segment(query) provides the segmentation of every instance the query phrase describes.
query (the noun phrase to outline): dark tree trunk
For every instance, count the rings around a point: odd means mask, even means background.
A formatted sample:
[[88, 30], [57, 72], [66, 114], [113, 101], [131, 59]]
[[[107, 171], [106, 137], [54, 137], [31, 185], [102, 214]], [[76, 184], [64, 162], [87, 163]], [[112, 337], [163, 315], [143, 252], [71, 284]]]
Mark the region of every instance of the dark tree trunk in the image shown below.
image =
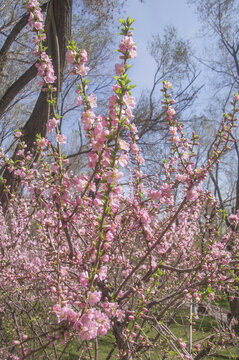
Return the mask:
[[[15, 40], [21, 31], [26, 25], [28, 21], [28, 16], [26, 13], [15, 25], [8, 36], [7, 37], [1, 49], [0, 50], [0, 73], [2, 72], [5, 66], [7, 59], [7, 54], [12, 44]], [[48, 4], [47, 2], [41, 6], [41, 11], [44, 12], [46, 11], [47, 5]]]
[[[60, 92], [64, 75], [66, 47], [71, 37], [72, 9], [72, 0], [50, 0], [46, 22], [47, 44], [48, 48], [47, 53], [51, 56], [55, 72], [57, 78], [56, 82], [57, 92]], [[46, 136], [46, 125], [48, 118], [48, 111], [49, 105], [46, 99], [46, 93], [41, 92], [31, 115], [22, 130], [23, 134], [22, 140], [26, 143], [27, 146], [26, 151], [32, 149], [37, 134], [41, 134], [41, 136]]]
[[[59, 93], [61, 89], [65, 66], [65, 61], [66, 47], [71, 37], [72, 13], [72, 0], [51, 0], [48, 5], [45, 29], [47, 37], [48, 55], [51, 56], [57, 80], [55, 85], [57, 89], [57, 93]], [[37, 100], [34, 108], [30, 117], [22, 129], [23, 134], [22, 139], [26, 144], [25, 151], [33, 150], [36, 137], [37, 134], [41, 134], [41, 136], [46, 136], [46, 125], [49, 114], [49, 105], [47, 101], [47, 96], [45, 92], [41, 92]], [[6, 169], [3, 175], [6, 185], [10, 188], [10, 192], [15, 191], [19, 182], [11, 176], [13, 175]], [[4, 191], [4, 187], [0, 186], [0, 200], [4, 206], [7, 202], [7, 197]], [[16, 150], [13, 156], [13, 160], [16, 160]]]

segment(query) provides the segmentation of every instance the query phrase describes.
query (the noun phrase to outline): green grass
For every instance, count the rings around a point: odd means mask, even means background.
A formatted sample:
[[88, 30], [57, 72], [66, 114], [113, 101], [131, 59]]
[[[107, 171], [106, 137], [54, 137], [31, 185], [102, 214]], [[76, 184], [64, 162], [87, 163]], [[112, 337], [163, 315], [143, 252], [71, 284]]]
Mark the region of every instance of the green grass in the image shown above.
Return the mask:
[[[181, 310], [180, 313], [173, 316], [173, 320], [168, 324], [168, 326], [174, 335], [178, 338], [182, 338], [184, 342], [188, 345], [189, 341], [189, 320], [188, 322], [189, 310]], [[216, 320], [208, 316], [200, 315], [198, 320], [194, 319], [193, 332], [193, 343], [196, 344], [202, 339], [203, 339], [210, 335], [213, 327], [217, 326]], [[99, 352], [98, 360], [105, 360], [109, 352], [112, 348], [114, 341], [114, 336], [110, 333], [103, 338], [100, 338], [98, 342]], [[203, 360], [236, 359], [236, 352], [234, 347], [230, 347], [226, 349], [221, 351], [216, 354], [209, 356], [204, 357]], [[67, 349], [66, 353], [62, 358], [62, 360], [78, 360], [81, 353], [78, 350], [79, 342], [76, 340], [70, 344], [70, 345]], [[152, 351], [150, 355], [150, 360], [159, 360], [163, 359], [163, 351], [166, 347], [166, 342], [164, 343], [162, 342], [160, 346]], [[171, 360], [176, 360], [176, 355], [171, 351], [164, 359]], [[148, 329], [148, 334], [149, 338], [153, 338], [155, 336], [156, 332], [153, 330]], [[85, 353], [80, 359], [83, 360], [89, 359]], [[111, 359], [116, 359], [113, 355]], [[149, 359], [148, 357], [144, 357], [144, 359]], [[94, 342], [92, 342], [92, 346], [94, 346]], [[116, 354], [116, 351], [113, 353]]]
[[[199, 319], [193, 319], [193, 337], [192, 335], [193, 344], [197, 344], [200, 340], [205, 338], [211, 334], [212, 328], [217, 327], [217, 323], [215, 319], [209, 316], [203, 315], [199, 315]], [[174, 317], [175, 322], [170, 326], [171, 331], [173, 332], [176, 337], [181, 338], [189, 345], [189, 310], [182, 310], [180, 314]], [[208, 360], [217, 359], [236, 359], [236, 349], [232, 346], [224, 350], [219, 351], [218, 353], [210, 356], [206, 356], [202, 359]], [[223, 304], [226, 305], [228, 304]]]

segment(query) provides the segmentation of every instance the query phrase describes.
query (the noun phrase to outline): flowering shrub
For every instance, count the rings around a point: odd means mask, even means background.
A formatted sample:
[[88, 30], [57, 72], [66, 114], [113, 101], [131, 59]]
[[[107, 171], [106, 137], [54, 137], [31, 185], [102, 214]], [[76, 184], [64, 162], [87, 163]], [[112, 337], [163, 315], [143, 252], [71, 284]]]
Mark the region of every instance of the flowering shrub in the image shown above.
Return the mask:
[[[194, 148], [198, 146], [198, 137], [194, 133], [188, 140], [183, 131], [183, 125], [178, 122], [174, 102], [170, 94], [171, 84], [167, 81], [162, 83], [162, 104], [171, 147], [169, 159], [164, 162], [164, 174], [156, 189], [149, 183], [142, 171], [143, 157], [137, 143], [137, 129], [133, 122], [134, 99], [130, 92], [133, 87], [128, 78], [129, 60], [136, 57], [136, 46], [133, 40], [132, 27], [133, 19], [121, 20], [121, 34], [123, 38], [118, 49], [120, 61], [115, 67], [115, 84], [112, 88], [113, 94], [109, 99], [108, 116], [96, 116], [93, 109], [98, 105], [95, 94], [87, 94], [87, 53], [74, 43], [69, 44], [66, 57], [71, 67], [70, 73], [80, 75], [81, 82], [78, 86], [76, 103], [81, 108], [81, 119], [89, 145], [89, 171], [74, 176], [66, 168], [67, 161], [62, 154], [62, 147], [67, 140], [65, 135], [60, 133], [57, 116], [49, 119], [47, 125], [48, 132], [55, 135], [56, 146], [47, 139], [38, 136], [35, 143], [39, 163], [32, 163], [32, 153], [25, 153], [20, 131], [15, 132], [19, 141], [18, 160], [14, 163], [1, 151], [1, 162], [21, 184], [24, 192], [14, 194], [5, 189], [9, 199], [7, 211], [0, 210], [1, 233], [0, 248], [1, 284], [0, 297], [3, 346], [0, 350], [1, 358], [12, 359], [59, 359], [73, 341], [78, 340], [79, 359], [98, 358], [98, 338], [110, 333], [113, 337], [107, 358], [130, 359], [146, 359], [150, 352], [158, 350], [166, 352], [172, 349], [179, 358], [191, 359], [207, 345], [207, 341], [196, 344], [191, 355], [182, 339], [175, 338], [166, 325], [168, 314], [186, 300], [197, 302], [207, 298], [213, 300], [222, 289], [234, 290], [231, 285], [237, 265], [238, 238], [232, 227], [239, 222], [239, 213], [230, 218], [232, 225], [225, 234], [221, 225], [221, 214], [215, 199], [203, 185], [208, 173], [232, 143], [231, 135], [236, 119], [238, 95], [232, 100], [232, 112], [225, 116], [214, 143], [212, 155], [201, 168], [196, 167]], [[39, 5], [36, 0], [31, 0], [25, 5], [29, 12], [29, 23], [35, 35], [38, 74], [45, 91], [54, 92], [55, 77], [50, 58], [46, 54], [42, 42], [45, 38]], [[212, 349], [237, 342], [238, 338], [233, 331], [227, 328], [219, 332], [212, 328]], [[120, 183], [123, 176], [130, 182], [126, 195]], [[127, 141], [120, 137], [127, 132]]]

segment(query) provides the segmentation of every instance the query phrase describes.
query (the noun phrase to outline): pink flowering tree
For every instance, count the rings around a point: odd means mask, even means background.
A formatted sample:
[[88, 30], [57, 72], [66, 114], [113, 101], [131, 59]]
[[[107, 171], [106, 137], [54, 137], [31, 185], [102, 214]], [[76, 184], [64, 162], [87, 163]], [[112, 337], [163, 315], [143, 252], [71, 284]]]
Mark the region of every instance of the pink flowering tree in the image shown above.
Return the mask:
[[[12, 161], [1, 151], [1, 162], [21, 185], [21, 191], [14, 193], [5, 185], [5, 194], [8, 200], [7, 210], [0, 209], [1, 236], [0, 243], [0, 299], [1, 341], [0, 353], [2, 359], [64, 359], [72, 343], [76, 344], [79, 359], [99, 359], [101, 340], [109, 339], [106, 359], [149, 359], [152, 354], [166, 358], [171, 350], [179, 359], [201, 359], [206, 352], [214, 352], [228, 345], [238, 345], [238, 335], [232, 327], [213, 328], [210, 337], [194, 343], [192, 348], [184, 341], [173, 334], [168, 321], [174, 309], [191, 302], [198, 303], [206, 299], [212, 301], [222, 293], [230, 290], [230, 297], [237, 294], [233, 286], [238, 267], [238, 237], [235, 229], [239, 220], [239, 213], [230, 217], [231, 226], [224, 232], [222, 215], [214, 196], [206, 190], [204, 183], [210, 171], [232, 144], [231, 133], [235, 125], [239, 95], [234, 95], [231, 114], [225, 115], [215, 140], [212, 155], [199, 169], [196, 165], [195, 150], [199, 138], [193, 133], [188, 139], [183, 131], [183, 124], [178, 122], [171, 93], [171, 84], [167, 81], [162, 83], [162, 99], [165, 124], [169, 128], [170, 156], [164, 163], [164, 173], [156, 189], [146, 178], [142, 170], [144, 161], [137, 143], [137, 129], [133, 122], [134, 99], [131, 93], [132, 86], [128, 77], [129, 61], [137, 56], [132, 30], [133, 19], [121, 20], [121, 39], [118, 51], [120, 60], [115, 67], [116, 76], [106, 116], [96, 115], [94, 109], [98, 104], [94, 94], [87, 94], [87, 53], [73, 42], [69, 45], [66, 57], [70, 65], [70, 74], [80, 76], [76, 101], [89, 145], [88, 163], [89, 167], [85, 172], [74, 175], [67, 170], [67, 161], [64, 157], [63, 152], [67, 137], [59, 131], [57, 111], [48, 119], [47, 128], [53, 141], [39, 135], [34, 142], [39, 161], [34, 162], [32, 153], [27, 150], [20, 131], [16, 131], [15, 136], [19, 139], [17, 161]], [[49, 95], [48, 99], [54, 107], [51, 97], [54, 91], [55, 72], [43, 46], [44, 34], [37, 0], [26, 2], [30, 17], [29, 23], [37, 37], [35, 53], [38, 58], [37, 69], [44, 89]], [[123, 181], [129, 183], [125, 189], [122, 185]]]

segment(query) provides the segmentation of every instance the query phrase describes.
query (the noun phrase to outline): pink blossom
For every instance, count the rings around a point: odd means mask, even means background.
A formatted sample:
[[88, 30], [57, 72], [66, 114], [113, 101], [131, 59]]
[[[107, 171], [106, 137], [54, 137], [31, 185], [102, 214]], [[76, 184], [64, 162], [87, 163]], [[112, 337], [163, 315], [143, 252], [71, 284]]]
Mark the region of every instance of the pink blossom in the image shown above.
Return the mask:
[[128, 152], [130, 148], [130, 145], [124, 140], [120, 139], [119, 141], [120, 149], [123, 150], [127, 151]]
[[173, 141], [173, 143], [177, 143], [180, 142], [180, 137], [178, 135], [174, 135], [172, 139]]
[[215, 293], [210, 293], [209, 296], [210, 300], [214, 300], [215, 298]]
[[41, 22], [37, 21], [35, 22], [34, 22], [33, 26], [38, 30], [43, 30], [43, 24]]
[[45, 74], [47, 66], [47, 63], [45, 62], [43, 62], [39, 64], [40, 63], [36, 63], [35, 67], [36, 66], [38, 70], [38, 76], [43, 76]]
[[184, 182], [188, 180], [188, 175], [186, 174], [176, 174], [176, 179], [181, 182]]
[[178, 340], [178, 341], [181, 348], [182, 349], [186, 349], [187, 346], [185, 342], [184, 343], [180, 337]]
[[87, 300], [86, 298], [86, 303], [87, 303], [91, 306], [95, 305], [97, 303], [101, 300], [101, 293], [102, 292], [94, 290], [96, 291], [88, 293]]
[[87, 53], [85, 49], [82, 49], [80, 55], [81, 53], [82, 61], [85, 62], [87, 61]]
[[94, 206], [98, 207], [103, 205], [103, 200], [98, 197], [96, 197], [93, 202]]
[[131, 150], [133, 154], [137, 154], [139, 150], [137, 144], [136, 143], [132, 143], [131, 146]]
[[80, 275], [80, 282], [81, 286], [86, 287], [88, 283], [88, 273], [86, 272], [81, 272]]
[[46, 62], [47, 63], [51, 62], [50, 58], [49, 57], [45, 51], [43, 52], [42, 52], [41, 56], [41, 60]]
[[192, 200], [190, 201], [194, 201], [198, 198], [198, 194], [196, 190], [195, 189], [191, 189], [191, 190], [187, 192], [187, 199]]
[[44, 148], [48, 143], [48, 140], [45, 138], [41, 138], [37, 140], [37, 144], [40, 148]]
[[109, 256], [106, 254], [104, 254], [102, 258], [102, 259], [105, 263], [109, 262]]
[[128, 161], [128, 154], [123, 152], [121, 152], [120, 155], [119, 160], [118, 158], [119, 164], [123, 167], [125, 167], [127, 165]]
[[110, 231], [108, 231], [106, 235], [106, 237], [107, 241], [111, 242], [114, 238], [114, 234]]
[[201, 346], [202, 345], [198, 344], [196, 345], [195, 346], [197, 351], [199, 352], [201, 348]]
[[125, 71], [125, 64], [123, 63], [119, 64], [116, 64], [115, 67], [115, 71], [116, 75], [119, 75], [124, 73]]
[[14, 340], [13, 343], [13, 345], [20, 345], [20, 341], [18, 340]]
[[127, 91], [123, 97], [123, 100], [125, 104], [128, 108], [134, 108], [135, 106], [135, 98], [129, 95]]
[[169, 105], [167, 112], [169, 116], [169, 118], [172, 118], [173, 114], [174, 116], [176, 112], [175, 109], [170, 106]]
[[80, 338], [83, 340], [90, 340], [97, 337], [97, 335], [105, 335], [110, 328], [110, 322], [107, 316], [100, 311], [95, 309], [89, 309], [81, 318], [79, 324], [77, 324], [76, 329], [79, 333]]
[[114, 171], [109, 171], [108, 174], [107, 182], [109, 183], [113, 183], [113, 181], [116, 185], [117, 184], [119, 180], [123, 175], [123, 173], [118, 171], [117, 169], [112, 170]]
[[77, 98], [77, 103], [76, 104], [77, 106], [81, 106], [83, 104], [83, 100], [81, 96], [79, 95]]
[[68, 49], [66, 53], [66, 59], [70, 64], [74, 64], [76, 61], [76, 57], [77, 53], [76, 52], [69, 49]]
[[102, 163], [104, 166], [108, 166], [109, 165], [111, 160], [111, 156], [109, 151], [104, 150], [103, 154], [103, 158]]
[[98, 162], [99, 156], [96, 154], [98, 153], [90, 152], [89, 155], [89, 166], [90, 168], [94, 168], [96, 164], [97, 160]]
[[33, 53], [35, 56], [39, 56], [39, 47], [37, 44], [34, 49]]
[[27, 2], [26, 6], [25, 4], [26, 8], [32, 8], [39, 7], [39, 3], [38, 0], [32, 0], [28, 2]]
[[76, 74], [83, 76], [86, 76], [88, 72], [90, 69], [89, 67], [85, 66], [85, 64], [83, 63], [78, 64], [80, 65], [75, 65], [75, 68]]
[[236, 214], [232, 214], [228, 217], [229, 221], [233, 224], [237, 224], [239, 221], [239, 212], [238, 210]]
[[82, 340], [89, 340], [93, 339], [97, 337], [98, 328], [94, 321], [89, 320], [86, 314], [84, 314], [81, 319], [81, 324], [82, 324], [80, 328], [79, 335]]
[[17, 131], [16, 131], [14, 135], [15, 135], [16, 138], [20, 138], [22, 136], [22, 132], [19, 130]]
[[56, 142], [57, 140], [58, 144], [62, 144], [66, 143], [66, 141], [67, 137], [63, 134], [57, 134], [56, 137]]
[[137, 56], [137, 51], [136, 50], [137, 48], [135, 44], [134, 46], [131, 46], [133, 47], [129, 49], [129, 52], [130, 58], [136, 58]]
[[138, 132], [137, 128], [135, 124], [131, 124], [131, 125], [130, 129], [133, 134], [136, 134]]
[[46, 76], [44, 78], [45, 82], [51, 84], [52, 82], [53, 84], [56, 79], [56, 75], [55, 77], [54, 72], [49, 70], [49, 71], [46, 72]]
[[172, 85], [169, 81], [165, 81], [163, 85], [164, 87], [164, 88], [168, 89], [172, 87]]
[[62, 305], [56, 304], [53, 307], [53, 313], [55, 313], [58, 319], [59, 324], [62, 321], [66, 321], [70, 322], [75, 323], [78, 317], [78, 314], [72, 310], [69, 306], [70, 305], [66, 305], [63, 307], [60, 306]]
[[99, 278], [101, 281], [106, 279], [107, 275], [107, 266], [102, 266], [99, 271]]
[[170, 126], [169, 129], [170, 134], [172, 135], [176, 135], [177, 133], [177, 128], [174, 126]]
[[112, 90], [115, 92], [121, 87], [117, 84], [116, 84], [112, 86]]
[[137, 161], [141, 164], [144, 164], [145, 162], [145, 161], [141, 154], [140, 153], [139, 151], [136, 155], [136, 157]]
[[135, 45], [133, 41], [132, 37], [126, 36], [121, 40], [120, 41], [120, 50], [123, 52], [127, 51], [126, 50], [126, 49], [130, 49]]
[[116, 95], [112, 95], [109, 99], [109, 106], [114, 106], [118, 104], [119, 97]]
[[34, 14], [35, 12], [35, 16], [39, 19], [38, 20], [42, 22], [43, 20], [43, 16], [41, 12], [40, 8], [36, 8], [38, 9], [35, 9]]
[[95, 95], [94, 94], [93, 92], [88, 98], [89, 104], [90, 102], [90, 107], [92, 108], [97, 107], [97, 99]]
[[82, 121], [84, 125], [84, 129], [87, 130], [91, 129], [93, 124], [96, 117], [93, 111], [93, 110], [90, 109], [84, 112], [82, 112]]
[[94, 151], [100, 151], [102, 150], [104, 146], [104, 142], [105, 142], [107, 138], [108, 132], [107, 130], [102, 130], [102, 132], [100, 133], [96, 133], [95, 130], [93, 134], [94, 138], [92, 140], [92, 147]]
[[57, 119], [53, 117], [54, 118], [49, 119], [46, 125], [48, 132], [50, 132], [50, 134], [55, 127], [56, 129], [57, 124], [58, 126], [59, 120], [57, 120]]
[[134, 118], [134, 115], [132, 113], [131, 108], [127, 108], [125, 111], [125, 113], [127, 117], [126, 121], [125, 119], [125, 124], [128, 125], [131, 123], [128, 121]]
[[78, 314], [75, 312], [74, 312], [68, 305], [64, 307], [61, 310], [61, 315], [60, 313], [61, 319], [62, 320], [68, 321], [74, 323], [75, 323], [78, 317]]
[[127, 49], [129, 52], [129, 58], [135, 58], [137, 55], [136, 48], [137, 50], [136, 45], [133, 40], [132, 37], [133, 36], [125, 36], [120, 42], [120, 51], [123, 53], [125, 53]]
[[55, 163], [54, 162], [51, 166], [51, 170], [54, 172], [56, 172], [59, 168], [59, 166]]

